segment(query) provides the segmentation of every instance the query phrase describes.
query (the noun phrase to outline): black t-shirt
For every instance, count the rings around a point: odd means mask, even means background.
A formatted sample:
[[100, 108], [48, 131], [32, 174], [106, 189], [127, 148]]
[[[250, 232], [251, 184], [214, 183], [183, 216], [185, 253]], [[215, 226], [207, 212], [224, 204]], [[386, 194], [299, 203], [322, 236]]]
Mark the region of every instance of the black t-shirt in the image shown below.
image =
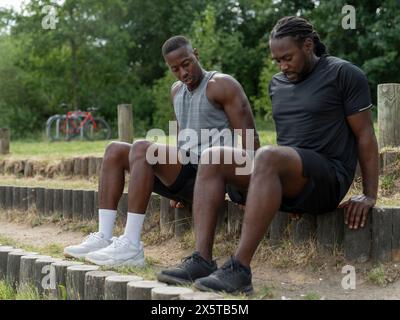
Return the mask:
[[347, 122], [346, 117], [365, 110], [372, 107], [370, 93], [367, 78], [359, 68], [347, 61], [328, 55], [324, 55], [319, 60], [313, 70], [300, 82], [292, 83], [281, 73], [276, 74], [272, 79], [269, 85], [269, 91], [272, 102], [273, 117], [276, 125], [278, 145], [295, 147], [314, 150], [327, 158], [335, 168], [338, 178], [341, 183], [341, 190], [347, 189], [353, 179], [357, 161], [357, 149], [355, 137]]

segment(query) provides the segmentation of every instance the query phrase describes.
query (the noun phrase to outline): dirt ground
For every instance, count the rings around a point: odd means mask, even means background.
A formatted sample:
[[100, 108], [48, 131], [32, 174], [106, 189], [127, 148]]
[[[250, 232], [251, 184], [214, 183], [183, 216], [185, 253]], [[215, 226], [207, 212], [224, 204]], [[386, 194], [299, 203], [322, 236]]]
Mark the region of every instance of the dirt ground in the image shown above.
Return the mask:
[[[369, 282], [365, 272], [366, 265], [356, 265], [356, 289], [344, 290], [341, 285], [344, 275], [341, 270], [345, 263], [332, 259], [321, 257], [319, 263], [319, 268], [298, 267], [288, 268], [273, 267], [267, 260], [261, 261], [256, 257], [252, 264], [253, 280], [255, 291], [253, 298], [262, 299], [336, 299], [344, 300], [355, 299], [400, 299], [400, 280], [395, 281], [383, 287]], [[0, 216], [0, 237], [12, 239], [22, 245], [41, 247], [52, 244], [63, 246], [78, 243], [86, 236], [79, 232], [64, 231], [61, 227], [54, 224], [41, 225], [33, 228], [29, 225], [20, 223], [11, 222]], [[177, 264], [181, 258], [191, 253], [192, 249], [181, 249], [181, 245], [175, 239], [170, 239], [159, 245], [149, 245], [145, 247], [145, 255], [153, 260], [159, 267]], [[219, 265], [225, 261], [226, 257], [221, 257], [217, 259]], [[397, 264], [392, 263], [391, 268], [400, 268]]]

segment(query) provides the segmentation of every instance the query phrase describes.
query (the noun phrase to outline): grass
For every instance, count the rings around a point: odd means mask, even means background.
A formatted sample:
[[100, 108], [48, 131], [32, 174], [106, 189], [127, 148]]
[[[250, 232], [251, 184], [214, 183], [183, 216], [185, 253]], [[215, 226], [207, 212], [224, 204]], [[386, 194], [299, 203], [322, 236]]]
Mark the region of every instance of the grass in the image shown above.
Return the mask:
[[25, 285], [21, 286], [16, 290], [7, 282], [3, 280], [1, 281], [0, 282], [0, 300], [46, 300], [50, 297], [44, 296], [40, 296], [35, 287], [31, 285]]
[[321, 298], [319, 294], [314, 292], [309, 292], [311, 293], [308, 293], [301, 298], [304, 300], [320, 300]]
[[[43, 160], [52, 161], [70, 157], [83, 156], [103, 156], [105, 148], [112, 140], [94, 141], [82, 141], [76, 140], [69, 142], [51, 142], [44, 140], [39, 141], [25, 140], [19, 140], [10, 142], [10, 154], [0, 156], [0, 160], [5, 159], [20, 160], [20, 159]], [[276, 144], [276, 135], [274, 127], [271, 123], [265, 126], [267, 129], [258, 131], [260, 137], [261, 145], [265, 145]], [[171, 145], [176, 145], [176, 136], [167, 136], [156, 141], [159, 143], [167, 143]], [[135, 138], [139, 140], [144, 138]]]
[[380, 265], [372, 269], [368, 272], [367, 277], [368, 281], [372, 283], [373, 284], [380, 286], [384, 286], [387, 285], [386, 277], [385, 272], [383, 265]]

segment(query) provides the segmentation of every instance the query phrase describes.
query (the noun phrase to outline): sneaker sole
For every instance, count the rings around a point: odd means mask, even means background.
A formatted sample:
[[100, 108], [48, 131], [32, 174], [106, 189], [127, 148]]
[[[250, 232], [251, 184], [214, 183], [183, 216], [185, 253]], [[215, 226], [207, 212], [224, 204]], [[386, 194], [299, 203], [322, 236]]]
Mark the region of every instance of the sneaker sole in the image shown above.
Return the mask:
[[244, 294], [247, 296], [248, 296], [254, 293], [253, 287], [252, 285], [248, 286], [247, 286], [241, 290], [237, 290], [232, 292], [227, 292], [223, 290], [217, 290], [210, 288], [198, 283], [195, 283], [194, 286], [197, 289], [201, 291], [208, 292], [223, 292], [234, 295]]
[[134, 260], [130, 259], [131, 260], [120, 261], [116, 262], [115, 260], [97, 260], [86, 257], [86, 259], [85, 260], [91, 263], [102, 266], [118, 267], [121, 266], [141, 267], [146, 267], [145, 259], [143, 258], [138, 260]]
[[84, 254], [73, 254], [66, 252], [63, 253], [66, 258], [82, 259], [85, 258], [88, 253]]
[[173, 285], [189, 285], [193, 283], [194, 281], [184, 279], [175, 277], [161, 273], [160, 272], [157, 276], [158, 281]]

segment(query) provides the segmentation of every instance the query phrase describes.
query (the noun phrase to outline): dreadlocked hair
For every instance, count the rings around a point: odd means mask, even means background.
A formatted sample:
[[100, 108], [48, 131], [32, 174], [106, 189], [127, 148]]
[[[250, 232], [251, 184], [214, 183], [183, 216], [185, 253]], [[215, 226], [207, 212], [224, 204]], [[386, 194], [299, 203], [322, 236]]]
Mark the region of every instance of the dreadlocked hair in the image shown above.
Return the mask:
[[306, 19], [299, 17], [293, 16], [289, 16], [280, 19], [276, 24], [270, 34], [270, 39], [278, 39], [290, 36], [297, 42], [301, 44], [303, 43], [305, 39], [310, 38], [314, 41], [314, 50], [315, 54], [319, 57], [327, 53], [326, 46], [321, 42], [318, 34], [311, 23], [309, 23]]

